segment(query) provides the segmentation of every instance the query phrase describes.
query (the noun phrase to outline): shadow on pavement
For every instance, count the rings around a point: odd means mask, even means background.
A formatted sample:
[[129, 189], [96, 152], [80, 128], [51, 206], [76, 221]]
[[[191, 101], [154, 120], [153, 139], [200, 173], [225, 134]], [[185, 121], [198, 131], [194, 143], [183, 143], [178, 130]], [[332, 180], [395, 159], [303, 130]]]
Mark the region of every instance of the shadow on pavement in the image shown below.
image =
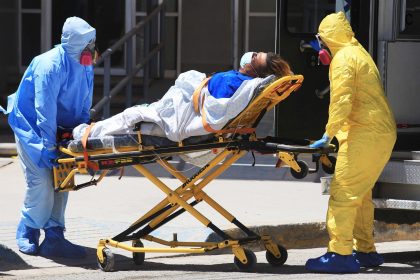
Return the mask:
[[[381, 255], [384, 257], [385, 263], [381, 266], [376, 268], [366, 269], [365, 272], [375, 274], [373, 273], [380, 274], [416, 274], [420, 273], [420, 251], [412, 251], [408, 252], [385, 253]], [[392, 266], [388, 265], [390, 264], [400, 264], [405, 265], [400, 267]]]
[[[114, 271], [130, 271], [134, 270], [149, 271], [180, 271], [203, 272], [239, 272], [236, 268], [233, 263], [215, 264], [211, 264], [207, 265], [203, 264], [167, 264], [159, 262], [152, 262], [146, 261], [140, 266], [135, 265], [131, 260], [131, 262], [121, 263], [116, 262]], [[255, 269], [251, 272], [247, 273], [270, 274], [301, 274], [308, 273], [303, 266], [299, 265], [293, 266], [285, 265], [281, 267], [273, 267], [267, 263], [255, 264]]]
[[[188, 263], [182, 264], [168, 264], [164, 262], [159, 262], [152, 259], [154, 261], [147, 260], [141, 265], [136, 265], [131, 258], [123, 255], [114, 254], [115, 262], [114, 271], [174, 271], [197, 272], [239, 272], [233, 263], [233, 257], [231, 262], [219, 264], [192, 264]], [[385, 261], [383, 265], [377, 268], [361, 269], [361, 274], [413, 274], [420, 273], [420, 252], [416, 251], [409, 252], [387, 253], [383, 254]], [[81, 259], [49, 258], [55, 263], [71, 267], [78, 267], [90, 270], [99, 270], [96, 259], [96, 248], [92, 248], [86, 247], [87, 253], [87, 258]], [[303, 265], [284, 265], [280, 267], [274, 267], [267, 263], [257, 263], [253, 271], [247, 273], [252, 274], [308, 274]], [[4, 277], [10, 275], [6, 273], [1, 273], [4, 271], [19, 269], [27, 269], [34, 268], [23, 261], [16, 253], [16, 262], [11, 266], [7, 264], [3, 266], [3, 256], [0, 260], [0, 277]], [[155, 258], [165, 258], [165, 256]]]
[[[149, 261], [146, 260], [143, 265], [135, 265], [131, 259], [131, 258], [120, 256], [115, 261], [114, 271], [133, 271], [137, 270], [146, 271], [181, 271], [204, 272], [239, 272], [236, 268], [233, 263], [213, 264], [167, 264], [163, 262]], [[389, 253], [383, 254], [385, 262], [381, 267], [375, 268], [362, 268], [360, 274], [415, 274], [420, 273], [420, 252], [399, 252], [397, 253]], [[288, 265], [286, 264], [280, 267], [274, 267], [266, 263], [257, 263], [254, 270], [248, 273], [265, 274], [288, 274], [292, 275], [297, 274], [308, 274], [303, 265]]]
[[[85, 247], [87, 255], [85, 258], [81, 259], [76, 259], [62, 258], [54, 257], [46, 258], [56, 263], [64, 266], [73, 267], [78, 267], [90, 270], [96, 270], [100, 268], [98, 268], [97, 259], [97, 249], [95, 248]], [[120, 262], [124, 263], [125, 262], [131, 261], [132, 263], [132, 259], [122, 255], [116, 254], [114, 254], [115, 261], [116, 263]]]
[[386, 253], [382, 254], [385, 260], [385, 262], [396, 263], [404, 263], [419, 262], [420, 265], [420, 251], [411, 251], [409, 252], [404, 252]]
[[29, 265], [16, 253], [12, 250], [5, 246], [0, 244], [0, 269], [0, 276], [7, 276], [7, 274], [5, 274], [1, 273], [2, 271], [17, 270], [28, 269], [33, 268], [33, 267]]

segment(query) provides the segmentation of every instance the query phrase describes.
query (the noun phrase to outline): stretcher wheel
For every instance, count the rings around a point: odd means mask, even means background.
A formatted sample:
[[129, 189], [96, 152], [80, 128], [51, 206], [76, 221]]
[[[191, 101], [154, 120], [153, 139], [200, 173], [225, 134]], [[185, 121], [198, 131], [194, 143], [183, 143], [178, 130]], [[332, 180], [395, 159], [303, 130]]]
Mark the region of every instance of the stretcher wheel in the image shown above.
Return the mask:
[[[134, 263], [137, 265], [142, 265], [144, 263], [145, 257], [145, 253], [143, 252], [133, 252], [132, 256], [133, 258]], [[143, 243], [139, 240], [135, 240], [132, 242], [132, 246], [135, 247], [139, 247], [143, 248], [144, 247]]]
[[104, 260], [103, 262], [100, 262], [99, 258], [97, 258], [98, 265], [100, 269], [106, 272], [112, 271], [114, 266], [114, 256], [110, 249], [109, 248], [105, 248], [101, 251], [103, 252]]
[[287, 249], [280, 245], [277, 245], [278, 248], [280, 252], [280, 257], [278, 258], [271, 253], [271, 252], [267, 250], [266, 253], [266, 258], [269, 263], [273, 266], [278, 267], [283, 265], [286, 261], [288, 257]]
[[292, 176], [297, 179], [301, 179], [306, 177], [308, 173], [309, 168], [308, 168], [307, 164], [303, 161], [298, 160], [297, 163], [301, 169], [301, 171], [299, 172], [294, 171], [296, 170], [290, 169], [291, 173]]
[[240, 261], [235, 255], [234, 259], [234, 263], [237, 269], [241, 271], [252, 271], [257, 261], [255, 253], [248, 249], [244, 249], [245, 254], [248, 262], [245, 264]]
[[322, 168], [325, 173], [329, 174], [333, 174], [335, 172], [336, 158], [333, 156], [327, 156], [327, 157], [330, 161], [332, 164], [332, 166], [331, 167], [325, 166], [327, 165], [322, 164]]

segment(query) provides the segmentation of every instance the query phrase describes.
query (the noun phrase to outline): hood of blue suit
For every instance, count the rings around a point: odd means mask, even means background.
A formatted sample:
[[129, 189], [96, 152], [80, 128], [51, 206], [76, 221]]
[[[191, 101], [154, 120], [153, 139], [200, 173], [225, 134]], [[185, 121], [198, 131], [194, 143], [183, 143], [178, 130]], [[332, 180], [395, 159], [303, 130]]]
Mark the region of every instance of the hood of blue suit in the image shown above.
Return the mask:
[[81, 53], [87, 45], [91, 40], [96, 38], [96, 32], [95, 28], [91, 27], [87, 22], [80, 18], [76, 17], [68, 17], [63, 26], [61, 40], [61, 44], [66, 53], [73, 59], [79, 63]]

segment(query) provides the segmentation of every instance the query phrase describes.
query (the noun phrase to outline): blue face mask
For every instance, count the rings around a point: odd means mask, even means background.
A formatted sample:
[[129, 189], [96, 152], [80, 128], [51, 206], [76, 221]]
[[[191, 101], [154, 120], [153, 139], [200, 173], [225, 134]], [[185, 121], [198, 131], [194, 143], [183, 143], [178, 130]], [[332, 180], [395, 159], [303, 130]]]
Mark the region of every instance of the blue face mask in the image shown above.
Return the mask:
[[254, 52], [248, 52], [244, 54], [241, 58], [240, 63], [240, 67], [244, 68], [246, 64], [250, 64], [252, 60], [252, 56]]

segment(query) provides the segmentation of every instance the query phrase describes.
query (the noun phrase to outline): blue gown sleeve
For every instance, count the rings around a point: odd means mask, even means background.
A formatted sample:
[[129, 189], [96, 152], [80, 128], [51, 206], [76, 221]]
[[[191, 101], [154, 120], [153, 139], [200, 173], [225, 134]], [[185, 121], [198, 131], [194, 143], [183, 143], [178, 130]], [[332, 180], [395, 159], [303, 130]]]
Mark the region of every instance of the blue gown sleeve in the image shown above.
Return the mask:
[[[84, 101], [82, 113], [81, 119], [82, 123], [89, 123], [90, 119], [90, 110], [92, 106], [92, 99], [93, 95], [91, 94], [89, 94], [85, 99]], [[92, 92], [92, 90], [89, 91]]]
[[34, 74], [35, 100], [34, 99], [37, 119], [37, 125], [39, 129], [43, 148], [41, 152], [42, 154], [42, 159], [47, 166], [51, 165], [44, 161], [54, 158], [56, 154], [56, 143], [57, 121], [57, 100], [60, 89], [60, 77], [59, 73], [49, 72], [48, 73]]
[[86, 74], [87, 80], [89, 87], [89, 93], [85, 99], [83, 103], [83, 107], [82, 111], [81, 120], [82, 123], [89, 123], [90, 119], [90, 110], [92, 106], [93, 98], [93, 88], [94, 80], [93, 68], [89, 69], [87, 69], [87, 73]]

